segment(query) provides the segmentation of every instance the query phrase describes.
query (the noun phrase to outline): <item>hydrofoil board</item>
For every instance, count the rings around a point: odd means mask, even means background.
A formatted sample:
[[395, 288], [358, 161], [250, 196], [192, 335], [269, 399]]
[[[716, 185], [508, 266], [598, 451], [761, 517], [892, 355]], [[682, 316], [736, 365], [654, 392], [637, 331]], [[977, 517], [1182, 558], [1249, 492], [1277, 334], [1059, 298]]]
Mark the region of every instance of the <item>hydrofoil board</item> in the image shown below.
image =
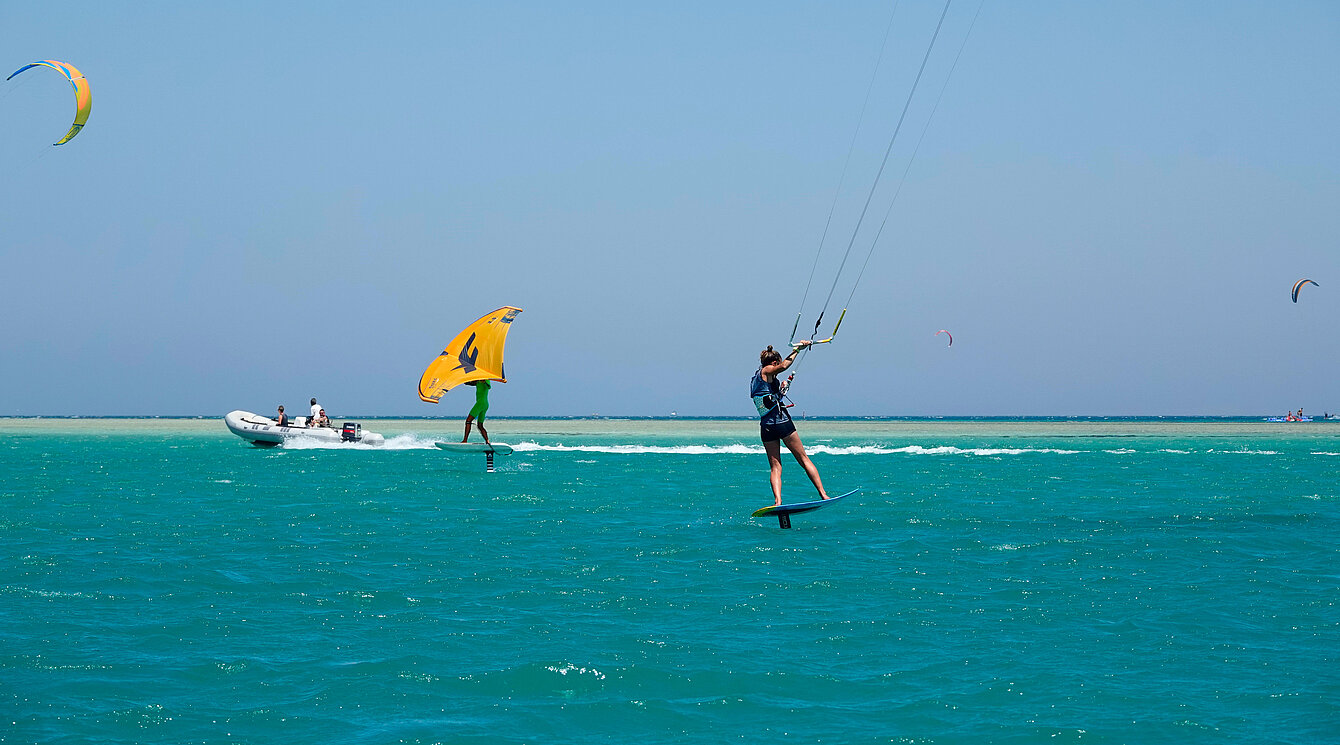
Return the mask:
[[844, 498], [859, 492], [862, 488], [858, 487], [848, 492], [825, 500], [819, 500], [797, 503], [770, 506], [754, 511], [751, 516], [758, 517], [774, 515], [778, 517], [780, 528], [790, 528], [790, 515], [814, 510], [828, 506]]

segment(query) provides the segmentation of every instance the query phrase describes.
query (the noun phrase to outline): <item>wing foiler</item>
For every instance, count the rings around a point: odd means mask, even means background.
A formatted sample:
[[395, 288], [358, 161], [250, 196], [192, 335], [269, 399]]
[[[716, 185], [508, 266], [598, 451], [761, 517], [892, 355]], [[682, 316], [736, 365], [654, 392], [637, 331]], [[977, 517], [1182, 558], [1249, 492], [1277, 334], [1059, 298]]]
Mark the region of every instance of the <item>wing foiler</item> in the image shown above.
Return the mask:
[[425, 369], [419, 384], [419, 396], [424, 402], [437, 403], [448, 390], [465, 383], [480, 380], [506, 382], [504, 366], [504, 348], [507, 334], [513, 321], [523, 309], [505, 306], [473, 322], [451, 340], [442, 353]]

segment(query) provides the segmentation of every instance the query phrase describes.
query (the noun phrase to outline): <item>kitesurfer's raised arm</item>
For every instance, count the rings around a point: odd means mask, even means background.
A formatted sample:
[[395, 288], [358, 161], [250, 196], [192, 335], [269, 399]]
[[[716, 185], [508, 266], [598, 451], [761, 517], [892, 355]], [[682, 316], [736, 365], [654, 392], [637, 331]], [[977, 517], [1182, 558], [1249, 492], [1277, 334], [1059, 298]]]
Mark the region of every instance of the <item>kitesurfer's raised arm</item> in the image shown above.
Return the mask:
[[[802, 340], [794, 345], [792, 352], [786, 357], [773, 364], [765, 365], [761, 369], [765, 380], [772, 378], [789, 368], [795, 361], [799, 352], [803, 349], [812, 346], [812, 342], [808, 340]], [[766, 351], [773, 351], [770, 345]]]

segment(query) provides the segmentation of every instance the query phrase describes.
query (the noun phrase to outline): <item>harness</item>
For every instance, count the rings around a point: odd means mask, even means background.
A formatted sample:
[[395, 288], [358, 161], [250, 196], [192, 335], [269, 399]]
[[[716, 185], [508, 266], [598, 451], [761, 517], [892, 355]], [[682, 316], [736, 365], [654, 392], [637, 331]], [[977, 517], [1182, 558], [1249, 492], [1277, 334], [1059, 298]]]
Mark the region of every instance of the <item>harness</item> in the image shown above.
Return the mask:
[[760, 366], [751, 380], [751, 398], [761, 419], [766, 419], [771, 416], [778, 422], [789, 420], [789, 415], [786, 411], [785, 396], [785, 386], [779, 381], [774, 380], [771, 384], [763, 379]]

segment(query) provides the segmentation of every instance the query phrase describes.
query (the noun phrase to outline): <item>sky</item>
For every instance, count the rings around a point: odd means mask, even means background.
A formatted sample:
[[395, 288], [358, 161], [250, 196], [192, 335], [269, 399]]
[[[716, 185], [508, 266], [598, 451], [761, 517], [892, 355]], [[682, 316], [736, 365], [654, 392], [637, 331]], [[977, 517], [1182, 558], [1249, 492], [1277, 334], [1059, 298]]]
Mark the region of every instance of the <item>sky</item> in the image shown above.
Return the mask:
[[[40, 67], [0, 86], [0, 415], [212, 415], [321, 401], [334, 416], [463, 416], [474, 400], [467, 388], [429, 405], [415, 395], [420, 372], [467, 323], [504, 304], [524, 308], [507, 341], [508, 384], [493, 387], [491, 415], [751, 415], [747, 385], [765, 345], [785, 346], [799, 313], [804, 337], [833, 287], [821, 336], [851, 298], [839, 335], [801, 359], [791, 397], [806, 415], [1221, 415], [1340, 411], [1340, 240], [1340, 5], [1328, 2], [952, 2], [860, 230], [854, 229], [944, 5], [938, 0], [850, 2], [292, 3], [6, 3], [0, 6], [0, 67], [58, 58], [83, 70], [92, 87], [93, 115], [75, 140], [53, 149], [73, 118], [73, 92], [56, 72]], [[1288, 291], [1303, 276], [1315, 280], [1293, 304]]]

